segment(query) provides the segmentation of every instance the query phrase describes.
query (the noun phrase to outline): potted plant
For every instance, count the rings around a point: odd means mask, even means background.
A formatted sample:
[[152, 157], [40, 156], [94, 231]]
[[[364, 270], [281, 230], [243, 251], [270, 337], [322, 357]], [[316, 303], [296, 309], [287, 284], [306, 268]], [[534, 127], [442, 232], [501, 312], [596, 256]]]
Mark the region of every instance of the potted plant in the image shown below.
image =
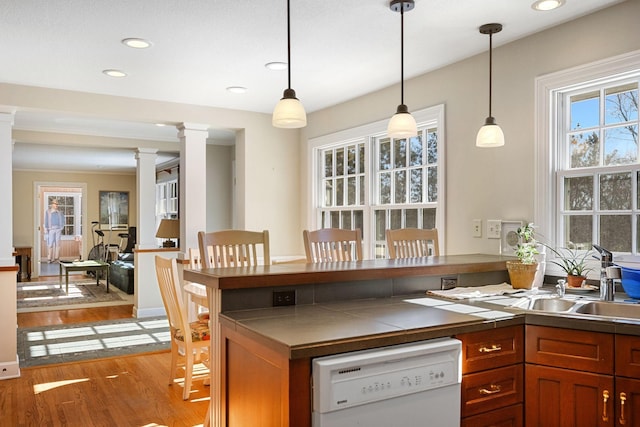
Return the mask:
[[538, 249], [539, 245], [535, 238], [535, 229], [533, 223], [530, 223], [518, 228], [516, 233], [520, 240], [516, 248], [515, 254], [519, 260], [517, 261], [507, 261], [506, 263], [512, 287], [517, 288], [529, 289], [533, 286], [536, 273], [539, 267], [536, 256], [540, 253]]
[[591, 250], [581, 251], [577, 249], [567, 248], [560, 248], [556, 249], [549, 247], [555, 256], [555, 258], [549, 261], [560, 267], [567, 275], [567, 285], [570, 287], [581, 287], [586, 278], [588, 272], [592, 270], [587, 261], [591, 256]]

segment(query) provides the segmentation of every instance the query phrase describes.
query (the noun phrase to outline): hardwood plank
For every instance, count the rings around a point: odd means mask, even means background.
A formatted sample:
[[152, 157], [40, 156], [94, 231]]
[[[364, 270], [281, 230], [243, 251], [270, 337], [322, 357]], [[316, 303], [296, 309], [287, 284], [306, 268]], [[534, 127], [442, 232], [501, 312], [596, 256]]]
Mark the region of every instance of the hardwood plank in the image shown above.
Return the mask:
[[117, 306], [96, 307], [88, 309], [70, 309], [38, 312], [18, 313], [17, 316], [18, 327], [27, 327], [68, 324], [127, 318], [131, 318], [133, 311], [133, 305], [121, 305]]
[[202, 379], [194, 379], [190, 401], [182, 401], [182, 384], [167, 385], [171, 353], [163, 352], [116, 358], [94, 360], [86, 362], [22, 369], [20, 378], [0, 381], [0, 425], [21, 427], [26, 426], [145, 426], [157, 425], [181, 427], [201, 425], [205, 416], [209, 399], [209, 387], [203, 385]]

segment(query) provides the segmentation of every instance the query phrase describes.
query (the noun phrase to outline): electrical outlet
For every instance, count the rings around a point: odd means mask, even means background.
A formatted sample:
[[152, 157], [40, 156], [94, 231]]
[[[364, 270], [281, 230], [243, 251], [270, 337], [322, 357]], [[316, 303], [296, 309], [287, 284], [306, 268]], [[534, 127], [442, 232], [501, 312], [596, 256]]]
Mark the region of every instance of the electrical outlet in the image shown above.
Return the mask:
[[455, 288], [457, 285], [457, 277], [441, 277], [441, 290], [446, 290]]
[[502, 221], [500, 220], [488, 220], [487, 223], [487, 238], [494, 239], [500, 239], [501, 237], [501, 231]]
[[287, 291], [273, 291], [273, 306], [288, 306], [296, 304], [296, 290], [291, 290]]
[[477, 238], [482, 237], [482, 220], [480, 219], [474, 219], [472, 222], [472, 236]]

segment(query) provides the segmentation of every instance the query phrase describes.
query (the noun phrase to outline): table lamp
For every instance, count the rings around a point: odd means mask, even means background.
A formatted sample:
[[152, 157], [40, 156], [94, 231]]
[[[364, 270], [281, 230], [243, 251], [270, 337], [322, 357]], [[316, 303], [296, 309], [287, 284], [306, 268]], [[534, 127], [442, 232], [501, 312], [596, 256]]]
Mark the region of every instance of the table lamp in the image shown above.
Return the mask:
[[156, 238], [168, 239], [163, 242], [163, 248], [168, 248], [175, 247], [176, 243], [172, 239], [178, 239], [180, 236], [180, 224], [178, 219], [162, 219], [156, 233]]

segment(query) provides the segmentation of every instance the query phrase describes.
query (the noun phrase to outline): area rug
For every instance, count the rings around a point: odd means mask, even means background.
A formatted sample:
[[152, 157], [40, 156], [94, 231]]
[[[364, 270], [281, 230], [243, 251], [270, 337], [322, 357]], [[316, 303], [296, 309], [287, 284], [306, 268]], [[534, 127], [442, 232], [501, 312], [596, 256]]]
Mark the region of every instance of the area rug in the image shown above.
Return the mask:
[[25, 328], [18, 328], [17, 344], [20, 368], [27, 367], [61, 363], [67, 363], [95, 359], [129, 355], [148, 352], [164, 351], [170, 349], [170, 336], [167, 317], [150, 317], [141, 319], [120, 319], [96, 322]]
[[97, 287], [95, 279], [89, 279], [85, 278], [80, 280], [69, 280], [69, 292], [65, 294], [65, 287], [64, 282], [61, 288], [58, 280], [45, 282], [19, 282], [17, 285], [17, 307], [18, 311], [25, 308], [40, 307], [54, 307], [66, 305], [86, 304], [119, 301], [124, 301], [115, 288], [115, 286], [110, 286], [108, 294], [106, 288], [104, 281]]

